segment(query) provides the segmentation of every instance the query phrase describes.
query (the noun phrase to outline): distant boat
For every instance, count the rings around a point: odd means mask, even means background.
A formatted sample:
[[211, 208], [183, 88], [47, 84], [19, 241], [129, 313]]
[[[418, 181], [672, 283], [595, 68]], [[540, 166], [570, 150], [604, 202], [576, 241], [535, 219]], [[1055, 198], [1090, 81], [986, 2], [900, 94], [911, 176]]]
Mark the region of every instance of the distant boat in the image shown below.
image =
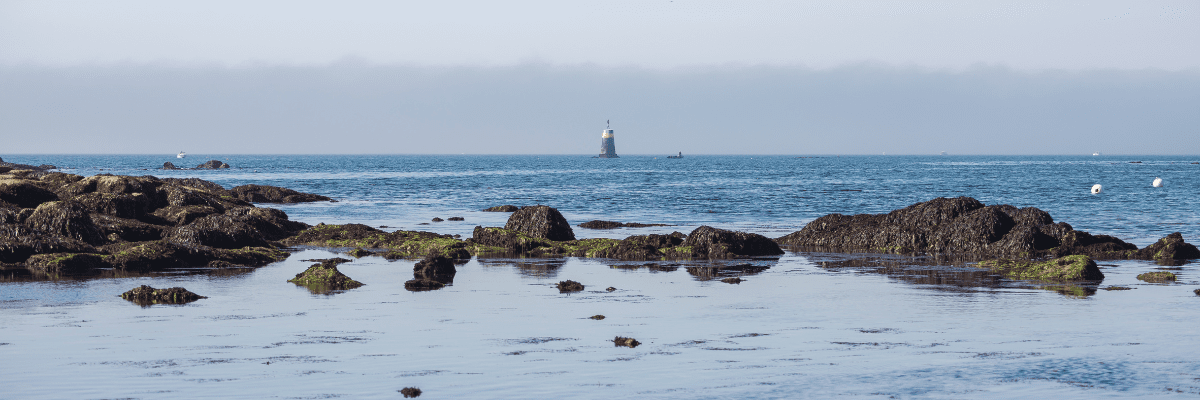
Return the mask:
[[186, 157], [186, 153], [182, 151], [177, 154], [177, 158], [182, 159]]
[[1102, 154], [1099, 152], [1095, 152], [1091, 155], [1095, 156], [1099, 156]]
[[675, 156], [669, 156], [666, 158], [671, 159], [679, 159], [683, 158], [682, 153], [680, 152]]

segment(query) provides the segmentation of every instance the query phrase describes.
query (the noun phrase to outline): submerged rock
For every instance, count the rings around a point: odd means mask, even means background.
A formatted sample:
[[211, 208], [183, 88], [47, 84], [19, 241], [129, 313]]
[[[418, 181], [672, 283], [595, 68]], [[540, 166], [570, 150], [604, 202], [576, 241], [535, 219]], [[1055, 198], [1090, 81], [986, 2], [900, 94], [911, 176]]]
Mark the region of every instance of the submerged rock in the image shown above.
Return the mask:
[[1103, 280], [1104, 276], [1092, 259], [1085, 255], [1073, 255], [1041, 262], [1012, 260], [988, 260], [979, 262], [976, 266], [990, 269], [1012, 279], [1023, 279], [1028, 280], [1053, 281]]
[[606, 317], [603, 315], [601, 315], [597, 314], [597, 315], [590, 316], [589, 319], [596, 320], [604, 320]]
[[488, 212], [514, 212], [519, 210], [520, 208], [516, 206], [512, 205], [500, 205], [502, 206], [497, 206], [486, 208], [481, 211]]
[[398, 391], [406, 398], [414, 398], [419, 397], [422, 393], [421, 389], [414, 387], [406, 387]]
[[558, 210], [548, 206], [539, 205], [523, 208], [513, 213], [506, 224], [505, 229], [521, 232], [535, 238], [546, 239], [556, 241], [565, 241], [576, 240], [570, 225]]
[[225, 163], [218, 160], [211, 160], [197, 166], [196, 169], [225, 169], [230, 168], [230, 165]]
[[1137, 275], [1136, 279], [1151, 283], [1165, 283], [1176, 282], [1177, 276], [1173, 273], [1165, 271], [1157, 271], [1155, 272], [1150, 272]]
[[243, 201], [254, 203], [275, 203], [286, 204], [310, 202], [333, 201], [330, 197], [315, 194], [298, 192], [294, 190], [280, 187], [264, 185], [251, 184], [249, 185], [238, 186], [228, 190], [231, 195]]
[[[987, 206], [970, 197], [933, 199], [884, 214], [861, 214], [851, 216], [832, 214], [818, 218], [798, 231], [775, 240], [783, 245], [889, 253], [934, 253], [1031, 259], [1072, 255], [1087, 255], [1096, 259], [1153, 259], [1154, 253], [1138, 251], [1136, 246], [1107, 235], [1096, 235], [1074, 230], [1068, 223], [1055, 223], [1049, 213], [1033, 207], [1017, 208], [1009, 205]], [[1178, 243], [1171, 239], [1161, 245], [1166, 251], [1154, 250], [1155, 254], [1187, 257], [1191, 254], [1180, 236]]]
[[298, 274], [294, 278], [287, 281], [297, 285], [304, 286], [314, 293], [323, 294], [331, 293], [333, 291], [348, 290], [363, 286], [364, 284], [354, 280], [343, 274], [337, 269], [337, 265], [343, 263], [351, 261], [343, 258], [326, 259], [311, 266], [303, 272]]
[[443, 222], [444, 220], [442, 218], [438, 217], [433, 217], [435, 218], [432, 218], [431, 222]]
[[739, 277], [729, 277], [731, 278], [727, 278], [721, 279], [721, 283], [722, 282], [730, 284], [739, 284], [744, 281], [744, 280]]
[[461, 217], [450, 217], [446, 219], [448, 220], [446, 221], [465, 221], [465, 218]]
[[156, 289], [147, 285], [143, 285], [126, 292], [119, 296], [123, 298], [141, 305], [158, 304], [183, 304], [206, 298], [180, 287], [176, 287], [165, 289]]
[[578, 282], [570, 280], [566, 280], [564, 281], [560, 281], [556, 286], [561, 293], [565, 293], [582, 291], [586, 288], [584, 285]]
[[635, 339], [626, 337], [617, 336], [613, 340], [615, 347], [625, 347], [634, 348], [640, 345], [641, 343]]
[[404, 286], [406, 290], [415, 292], [420, 291], [428, 291], [443, 289], [446, 285], [437, 281], [425, 279], [414, 279], [405, 282]]

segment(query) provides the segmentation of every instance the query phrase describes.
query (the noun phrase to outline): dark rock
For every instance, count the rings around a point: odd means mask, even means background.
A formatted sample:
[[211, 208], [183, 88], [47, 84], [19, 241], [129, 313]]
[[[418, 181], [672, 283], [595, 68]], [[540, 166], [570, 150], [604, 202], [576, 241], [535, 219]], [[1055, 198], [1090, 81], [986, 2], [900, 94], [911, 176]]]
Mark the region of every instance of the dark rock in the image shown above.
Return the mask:
[[162, 226], [147, 223], [137, 220], [117, 217], [112, 215], [93, 213], [90, 216], [94, 224], [106, 241], [111, 243], [120, 241], [131, 242], [153, 241], [162, 239], [166, 228]]
[[87, 212], [111, 215], [117, 217], [134, 219], [139, 218], [147, 214], [147, 210], [153, 207], [155, 200], [142, 193], [125, 194], [121, 193], [112, 193], [92, 192], [75, 196], [69, 199], [82, 205]]
[[1137, 252], [1137, 258], [1143, 259], [1166, 260], [1182, 260], [1200, 258], [1200, 250], [1194, 245], [1184, 242], [1181, 232], [1174, 232], [1162, 238], [1155, 243], [1142, 249]]
[[175, 242], [208, 246], [229, 249], [241, 248], [249, 246], [258, 247], [269, 246], [271, 241], [283, 239], [298, 233], [308, 226], [304, 224], [287, 220], [286, 213], [280, 210], [267, 208], [242, 207], [228, 210], [222, 214], [214, 214], [199, 218], [189, 224], [175, 228], [167, 234], [167, 238]]
[[1165, 271], [1157, 271], [1137, 275], [1136, 279], [1151, 283], [1166, 283], [1175, 282], [1177, 278], [1175, 274]]
[[1100, 289], [1108, 291], [1116, 291], [1133, 290], [1133, 288], [1120, 286], [1107, 286], [1109, 287], [1104, 287], [1100, 288]]
[[96, 253], [97, 249], [86, 243], [78, 240], [49, 234], [20, 224], [0, 224], [0, 262], [13, 263], [20, 263], [25, 261], [31, 256], [37, 254], [60, 253]]
[[1195, 289], [1194, 292], [1195, 295], [1200, 296], [1200, 289]]
[[727, 278], [721, 279], [721, 283], [722, 282], [730, 284], [740, 284], [744, 280], [738, 277], [729, 277], [731, 278]]
[[589, 319], [598, 320], [602, 320], [606, 318], [604, 315], [601, 315], [597, 314], [597, 315], [590, 316]]
[[655, 234], [630, 236], [622, 240], [615, 246], [604, 248], [593, 252], [588, 256], [595, 257], [610, 258], [622, 260], [657, 260], [665, 258], [694, 258], [690, 248], [679, 248], [686, 237], [681, 233], [676, 232], [670, 235], [661, 235]]
[[472, 255], [467, 249], [467, 243], [457, 240], [453, 236], [428, 232], [406, 231], [385, 232], [362, 224], [330, 225], [321, 224], [312, 227], [282, 241], [286, 245], [301, 245], [327, 247], [345, 247], [386, 248], [390, 250], [382, 256], [390, 260], [414, 257], [421, 257], [431, 254], [436, 254], [455, 259], [469, 259]]
[[22, 208], [34, 208], [43, 203], [60, 200], [58, 195], [54, 192], [29, 181], [25, 180], [20, 180], [0, 179], [0, 201], [12, 204]]
[[435, 218], [432, 218], [431, 222], [441, 222], [445, 221], [443, 219], [438, 217], [433, 217]]
[[670, 226], [666, 224], [654, 224], [632, 223], [624, 223], [611, 221], [593, 220], [578, 225], [583, 228], [594, 229], [612, 229], [625, 227], [636, 228], [647, 227]]
[[25, 263], [28, 270], [51, 276], [72, 276], [94, 274], [96, 270], [107, 266], [101, 255], [81, 253], [52, 253], [50, 254], [40, 254], [31, 256]]
[[609, 287], [605, 289], [607, 290], [605, 291], [612, 292], [618, 290], [614, 287]]
[[232, 195], [237, 198], [244, 201], [254, 203], [278, 203], [287, 204], [308, 202], [333, 201], [329, 197], [313, 194], [300, 192], [290, 189], [265, 185], [256, 185], [252, 184], [235, 187], [229, 190]]
[[179, 170], [180, 168], [170, 162], [165, 162], [162, 168], [164, 170]]
[[578, 282], [570, 280], [561, 281], [556, 285], [558, 289], [561, 293], [565, 293], [582, 291], [585, 289], [584, 285]]
[[[1033, 259], [1047, 257], [1057, 258], [1072, 255], [1087, 255], [1096, 259], [1152, 258], [1159, 250], [1141, 252], [1133, 245], [1111, 236], [1090, 234], [1074, 230], [1068, 223], [1055, 223], [1048, 213], [1032, 207], [1018, 209], [1010, 205], [985, 206], [972, 197], [940, 198], [916, 204], [885, 214], [862, 214], [850, 216], [835, 214], [826, 215], [811, 222], [802, 230], [777, 239], [779, 244], [818, 248], [891, 253], [934, 253]], [[1178, 241], [1163, 239], [1161, 246], [1172, 247], [1166, 252], [1179, 257], [1190, 257], [1190, 251], [1180, 237]]]
[[758, 274], [770, 268], [769, 266], [762, 266], [745, 263], [746, 264], [697, 267], [686, 267], [687, 273], [693, 276], [698, 280], [704, 281], [716, 279], [722, 279], [730, 277], [736, 277], [740, 278], [741, 276]]
[[496, 206], [484, 209], [481, 211], [490, 212], [514, 212], [519, 210], [518, 206], [510, 205], [503, 205], [501, 206]]
[[177, 287], [166, 289], [156, 289], [147, 285], [143, 285], [119, 295], [122, 298], [141, 305], [160, 304], [183, 304], [192, 302], [206, 297], [198, 295], [183, 288]]
[[414, 387], [406, 387], [398, 391], [406, 398], [415, 398], [421, 395], [422, 393], [421, 389]]
[[164, 187], [159, 194], [165, 203], [163, 206], [183, 206], [196, 205], [214, 207], [219, 213], [231, 208], [252, 206], [253, 205], [224, 192], [216, 192], [184, 186], [172, 185]]
[[449, 221], [465, 221], [465, 218], [461, 217], [450, 217], [446, 219]]
[[486, 228], [478, 226], [474, 229], [471, 242], [485, 246], [495, 247], [514, 254], [519, 254], [526, 253], [537, 248], [551, 246], [550, 240], [534, 238], [521, 232], [500, 228]]
[[547, 239], [555, 241], [561, 241], [576, 240], [569, 224], [559, 211], [548, 206], [532, 206], [523, 208], [513, 213], [506, 224], [505, 229], [521, 232], [534, 238]]
[[287, 281], [297, 285], [304, 286], [314, 293], [321, 294], [326, 294], [336, 291], [353, 289], [364, 285], [360, 282], [356, 281], [343, 274], [337, 269], [337, 265], [344, 262], [345, 259], [336, 258], [323, 261], [320, 263], [314, 264], [303, 272], [296, 275], [296, 277]]
[[446, 284], [452, 283], [453, 279], [456, 274], [456, 270], [452, 259], [438, 255], [430, 255], [415, 264], [413, 268], [414, 274], [414, 278], [418, 280], [431, 280]]
[[371, 252], [364, 249], [360, 247], [356, 247], [346, 253], [346, 254], [356, 258], [364, 257], [372, 254]]
[[197, 178], [162, 178], [161, 181], [166, 184], [174, 186], [179, 186], [215, 193], [221, 194], [226, 192], [223, 186], [213, 182]]
[[738, 257], [784, 255], [784, 251], [774, 241], [761, 235], [750, 233], [724, 230], [706, 226], [701, 226], [690, 233], [682, 243], [682, 247], [691, 247], [692, 253], [704, 258], [715, 259], [734, 258]]
[[95, 245], [104, 243], [105, 239], [93, 222], [86, 208], [76, 201], [53, 201], [39, 205], [33, 213], [25, 220], [25, 224], [34, 229], [50, 234], [76, 240]]
[[406, 290], [417, 292], [418, 291], [428, 291], [443, 289], [446, 285], [438, 281], [423, 279], [414, 279], [405, 282], [404, 286]]
[[186, 206], [168, 206], [162, 207], [154, 211], [151, 215], [165, 223], [177, 226], [189, 224], [199, 218], [220, 212], [211, 206], [191, 205]]
[[630, 338], [618, 336], [613, 339], [615, 347], [625, 347], [634, 348], [640, 345], [640, 342], [633, 338]]
[[218, 160], [211, 160], [197, 166], [196, 169], [224, 169], [231, 167], [227, 164]]

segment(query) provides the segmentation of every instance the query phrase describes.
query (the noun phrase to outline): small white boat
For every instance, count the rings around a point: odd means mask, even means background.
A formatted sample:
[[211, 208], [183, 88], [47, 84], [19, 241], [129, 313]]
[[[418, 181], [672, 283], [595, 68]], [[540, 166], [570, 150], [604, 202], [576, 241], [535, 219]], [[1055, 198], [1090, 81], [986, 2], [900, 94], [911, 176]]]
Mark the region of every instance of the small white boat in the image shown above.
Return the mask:
[[1095, 156], [1099, 156], [1102, 154], [1099, 152], [1095, 152], [1091, 155]]
[[182, 151], [177, 154], [177, 158], [181, 159], [186, 157], [186, 153]]

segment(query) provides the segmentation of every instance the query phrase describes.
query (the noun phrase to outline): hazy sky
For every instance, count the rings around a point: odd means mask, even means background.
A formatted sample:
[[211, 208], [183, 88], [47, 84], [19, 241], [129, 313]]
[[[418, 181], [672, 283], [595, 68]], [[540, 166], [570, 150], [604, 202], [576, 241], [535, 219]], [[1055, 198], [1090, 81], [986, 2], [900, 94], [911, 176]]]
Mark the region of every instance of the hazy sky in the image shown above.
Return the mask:
[[0, 153], [154, 153], [184, 150], [199, 153], [597, 153], [604, 119], [613, 119], [619, 153], [888, 154], [951, 152], [961, 154], [1200, 153], [1200, 1], [1081, 2], [895, 1], [451, 1], [429, 2], [369, 1], [0, 1]]

